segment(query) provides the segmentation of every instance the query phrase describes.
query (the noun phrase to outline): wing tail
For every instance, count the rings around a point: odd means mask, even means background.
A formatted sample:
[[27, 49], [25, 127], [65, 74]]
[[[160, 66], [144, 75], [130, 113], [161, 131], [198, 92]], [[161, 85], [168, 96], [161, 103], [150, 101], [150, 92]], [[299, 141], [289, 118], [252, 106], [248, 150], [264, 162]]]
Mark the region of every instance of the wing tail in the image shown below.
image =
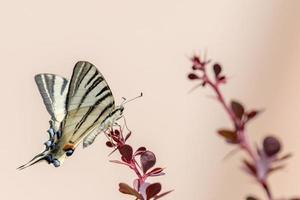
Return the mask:
[[38, 154], [28, 162], [26, 164], [22, 165], [16, 169], [21, 170], [22, 170], [35, 164], [41, 161], [46, 160], [47, 153], [45, 152], [47, 151], [43, 151], [43, 152]]

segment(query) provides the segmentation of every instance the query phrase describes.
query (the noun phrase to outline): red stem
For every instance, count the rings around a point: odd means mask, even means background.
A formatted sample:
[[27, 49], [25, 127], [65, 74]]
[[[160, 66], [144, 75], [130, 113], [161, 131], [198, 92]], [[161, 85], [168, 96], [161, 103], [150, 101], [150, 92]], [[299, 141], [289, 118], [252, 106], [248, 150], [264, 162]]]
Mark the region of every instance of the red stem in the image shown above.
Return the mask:
[[[207, 74], [205, 66], [204, 65], [203, 70], [204, 76], [203, 74], [202, 80], [212, 88], [216, 94], [218, 100], [221, 104], [230, 118], [237, 131], [237, 132], [240, 142], [239, 144], [241, 149], [243, 149], [252, 159], [256, 166], [258, 165], [258, 160], [256, 155], [250, 145], [250, 143], [246, 133], [245, 132], [245, 128], [243, 123], [240, 119], [236, 117], [231, 108], [227, 105], [224, 97], [219, 87], [218, 81], [214, 82], [211, 80]], [[273, 200], [272, 194], [266, 180], [261, 180], [261, 178], [256, 175], [256, 179], [258, 182], [262, 187], [267, 195], [269, 200]]]
[[143, 180], [144, 182], [143, 177], [137, 167], [135, 159], [133, 158], [130, 164], [130, 168], [135, 172], [141, 182]]
[[[129, 168], [133, 170], [137, 176], [139, 180], [140, 185], [141, 185], [146, 181], [147, 177], [147, 176], [141, 174], [140, 169], [139, 171], [140, 167], [137, 162], [134, 155], [133, 155], [132, 159], [128, 162], [126, 162], [126, 164]], [[114, 138], [117, 139], [117, 149], [122, 146], [125, 145], [125, 141], [126, 142], [123, 136], [122, 130], [121, 132], [120, 130], [120, 135], [119, 137], [121, 138]], [[109, 137], [110, 137], [112, 141], [113, 139], [113, 138], [110, 134]]]

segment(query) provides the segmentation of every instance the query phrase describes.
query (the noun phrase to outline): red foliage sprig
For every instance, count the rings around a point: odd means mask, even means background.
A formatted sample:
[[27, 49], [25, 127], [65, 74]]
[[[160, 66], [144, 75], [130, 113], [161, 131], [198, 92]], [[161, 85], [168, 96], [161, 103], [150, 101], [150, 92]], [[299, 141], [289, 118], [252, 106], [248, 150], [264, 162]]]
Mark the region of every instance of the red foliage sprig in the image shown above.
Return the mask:
[[[211, 60], [201, 60], [200, 56], [194, 56], [191, 58], [192, 66], [192, 72], [187, 75], [190, 80], [200, 82], [198, 86], [209, 86], [214, 92], [218, 101], [223, 107], [230, 118], [234, 128], [228, 129], [222, 129], [218, 130], [218, 134], [225, 139], [226, 142], [233, 145], [236, 145], [247, 154], [249, 158], [244, 158], [242, 162], [242, 166], [245, 172], [252, 176], [265, 192], [269, 200], [275, 200], [271, 191], [270, 186], [267, 180], [269, 175], [275, 171], [282, 169], [284, 166], [282, 162], [291, 156], [291, 154], [286, 154], [280, 157], [279, 153], [282, 149], [282, 145], [276, 137], [272, 136], [268, 136], [263, 140], [262, 145], [258, 145], [254, 148], [250, 143], [249, 137], [246, 133], [246, 127], [250, 121], [258, 115], [261, 111], [254, 109], [250, 110], [246, 110], [242, 104], [233, 100], [229, 103], [227, 103], [219, 87], [227, 82], [227, 77], [222, 72], [222, 66], [218, 63], [210, 64]], [[258, 200], [258, 198], [249, 195], [246, 200]], [[213, 77], [210, 77], [207, 71], [209, 67], [212, 69]], [[291, 198], [288, 200], [299, 200], [300, 198]]]
[[153, 152], [148, 150], [144, 147], [139, 147], [135, 152], [130, 145], [126, 144], [126, 142], [129, 138], [131, 136], [131, 132], [128, 132], [124, 138], [122, 129], [117, 125], [116, 128], [110, 130], [105, 134], [108, 136], [108, 140], [105, 145], [112, 148], [114, 148], [113, 152], [118, 151], [121, 156], [121, 160], [109, 160], [111, 162], [127, 166], [132, 170], [133, 170], [137, 177], [133, 182], [133, 187], [132, 187], [125, 183], [119, 183], [119, 191], [122, 193], [134, 196], [138, 200], [148, 200], [152, 199], [154, 200], [159, 199], [173, 191], [170, 190], [166, 192], [160, 193], [162, 188], [161, 183], [153, 183], [147, 182], [148, 178], [151, 177], [161, 176], [164, 175], [163, 168], [159, 167], [154, 168], [156, 161], [156, 157]]

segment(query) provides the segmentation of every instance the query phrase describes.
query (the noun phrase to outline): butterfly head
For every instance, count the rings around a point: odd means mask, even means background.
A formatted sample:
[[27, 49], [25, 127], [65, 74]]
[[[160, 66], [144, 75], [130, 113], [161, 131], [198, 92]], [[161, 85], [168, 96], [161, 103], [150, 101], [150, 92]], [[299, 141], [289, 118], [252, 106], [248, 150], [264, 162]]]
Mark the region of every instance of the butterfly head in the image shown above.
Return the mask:
[[123, 97], [123, 101], [120, 105], [115, 108], [115, 110], [110, 114], [113, 115], [116, 120], [121, 118], [123, 116], [124, 106], [125, 104], [134, 100], [138, 98], [142, 97], [143, 94], [141, 93], [140, 95], [131, 99], [127, 100], [127, 99]]

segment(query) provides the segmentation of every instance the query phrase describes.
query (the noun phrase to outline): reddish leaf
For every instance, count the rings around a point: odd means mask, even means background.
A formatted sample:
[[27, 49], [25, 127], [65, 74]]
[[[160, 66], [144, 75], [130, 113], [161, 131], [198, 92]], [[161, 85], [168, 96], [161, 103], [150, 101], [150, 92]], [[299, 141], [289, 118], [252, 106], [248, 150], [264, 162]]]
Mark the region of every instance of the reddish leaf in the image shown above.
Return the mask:
[[136, 150], [139, 151], [146, 151], [146, 147], [140, 147]]
[[256, 175], [257, 171], [255, 166], [251, 163], [248, 161], [244, 159], [243, 162], [248, 170], [251, 174]]
[[138, 199], [143, 200], [143, 197], [136, 190], [132, 188], [128, 185], [125, 183], [120, 183], [119, 186], [119, 191], [122, 193], [134, 196]]
[[263, 146], [264, 152], [265, 152], [267, 156], [272, 156], [278, 153], [281, 149], [281, 145], [279, 141], [276, 137], [270, 136], [266, 137], [263, 141]]
[[226, 83], [226, 77], [224, 76], [220, 76], [219, 78], [218, 76], [218, 81], [224, 83]]
[[126, 135], [125, 140], [126, 141], [127, 141], [131, 135], [131, 131]]
[[162, 168], [154, 168], [154, 169], [148, 172], [147, 174], [150, 176], [160, 175], [164, 169]]
[[156, 162], [156, 158], [154, 153], [150, 151], [144, 151], [146, 152], [142, 153], [140, 159], [143, 171], [145, 173], [151, 168], [154, 166]]
[[247, 115], [247, 119], [249, 120], [252, 119], [257, 116], [260, 112], [261, 111], [253, 110], [249, 112], [245, 115]]
[[234, 101], [231, 101], [231, 108], [233, 112], [238, 119], [242, 119], [243, 116], [245, 111], [243, 106], [238, 102]]
[[198, 70], [202, 70], [204, 65], [205, 64], [201, 62], [200, 57], [196, 56], [193, 56], [191, 59], [193, 66], [192, 64], [192, 69], [195, 70], [200, 69]]
[[225, 138], [227, 142], [235, 144], [239, 143], [239, 141], [237, 133], [234, 131], [222, 129], [220, 130], [218, 130], [218, 134]]
[[106, 144], [107, 147], [114, 147], [114, 145], [111, 141], [107, 141]]
[[122, 155], [122, 159], [124, 159], [124, 161], [128, 162], [132, 159], [133, 151], [132, 147], [126, 144], [122, 146], [121, 146], [118, 148], [121, 155]]
[[146, 150], [146, 148], [144, 147], [140, 147], [136, 150], [135, 155], [139, 155], [145, 152]]
[[155, 168], [149, 172], [147, 173], [150, 174], [156, 174], [161, 173], [164, 169], [159, 167], [157, 168]]
[[221, 65], [217, 63], [216, 62], [213, 66], [214, 73], [216, 78], [218, 78], [222, 70]]
[[245, 199], [248, 200], [260, 200], [258, 198], [251, 196], [249, 196]]
[[280, 165], [280, 166], [273, 167], [268, 170], [268, 172], [269, 174], [275, 171], [283, 169], [285, 166], [284, 165]]
[[147, 200], [148, 200], [156, 196], [161, 190], [161, 184], [159, 183], [154, 183], [150, 185], [149, 185], [146, 190]]
[[115, 135], [118, 136], [120, 135], [120, 131], [117, 129], [115, 129], [114, 132]]
[[191, 74], [188, 74], [188, 78], [191, 80], [199, 79], [201, 78], [197, 75], [193, 73], [189, 73]]
[[192, 65], [192, 69], [195, 70], [197, 70], [198, 69], [196, 65]]
[[128, 164], [117, 160], [111, 160], [109, 161], [113, 163], [126, 165]]
[[117, 144], [119, 141], [119, 137], [115, 135], [111, 135], [111, 137]]
[[113, 130], [110, 130], [106, 133], [110, 138], [113, 134], [114, 136], [114, 134]]
[[282, 161], [287, 159], [291, 157], [293, 155], [290, 153], [287, 154], [279, 158], [278, 157], [276, 161]]
[[167, 191], [155, 196], [154, 199], [155, 200], [162, 198], [164, 196], [165, 196], [170, 193], [174, 191], [175, 190], [170, 190], [168, 191]]
[[201, 62], [200, 57], [199, 57], [195, 55], [195, 56], [192, 57], [191, 60], [193, 63], [193, 64], [197, 65], [201, 65]]

